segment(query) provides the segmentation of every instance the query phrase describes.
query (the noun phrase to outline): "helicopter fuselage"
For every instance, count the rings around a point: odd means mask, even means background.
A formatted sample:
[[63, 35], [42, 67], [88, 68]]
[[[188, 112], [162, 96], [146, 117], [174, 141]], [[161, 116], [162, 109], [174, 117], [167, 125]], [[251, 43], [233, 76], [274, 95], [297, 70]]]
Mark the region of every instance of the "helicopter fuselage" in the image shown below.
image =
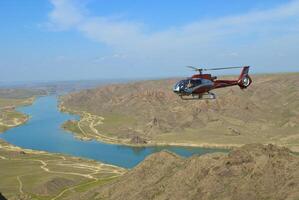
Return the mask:
[[245, 66], [242, 71], [238, 79], [236, 80], [217, 80], [217, 77], [211, 76], [211, 74], [196, 74], [189, 78], [181, 80], [174, 85], [173, 90], [175, 93], [182, 97], [191, 95], [196, 97], [201, 98], [206, 94], [211, 95], [209, 98], [215, 99], [215, 94], [209, 92], [214, 89], [232, 86], [238, 85], [241, 89], [245, 89], [246, 88], [250, 85], [252, 81], [248, 74], [249, 68], [249, 66]]

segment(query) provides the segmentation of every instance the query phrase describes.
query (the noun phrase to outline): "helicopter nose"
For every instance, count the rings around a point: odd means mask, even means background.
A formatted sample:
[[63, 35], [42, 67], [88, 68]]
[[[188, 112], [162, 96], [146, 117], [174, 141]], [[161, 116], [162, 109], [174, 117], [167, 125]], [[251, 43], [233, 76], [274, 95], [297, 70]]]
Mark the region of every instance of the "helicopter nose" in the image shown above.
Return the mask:
[[180, 90], [179, 86], [174, 86], [173, 91], [173, 92], [178, 93], [180, 92]]

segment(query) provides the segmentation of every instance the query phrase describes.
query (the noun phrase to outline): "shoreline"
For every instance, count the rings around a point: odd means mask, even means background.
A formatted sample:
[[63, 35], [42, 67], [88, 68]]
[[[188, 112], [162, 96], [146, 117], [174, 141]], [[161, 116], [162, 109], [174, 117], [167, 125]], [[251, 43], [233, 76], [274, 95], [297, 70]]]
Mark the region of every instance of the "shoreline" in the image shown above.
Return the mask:
[[[124, 175], [130, 169], [119, 166], [106, 163], [92, 159], [60, 153], [49, 152], [40, 150], [36, 150], [19, 147], [9, 143], [2, 139], [0, 139], [0, 160], [3, 167], [3, 171], [8, 173], [11, 176], [7, 176], [5, 173], [0, 177], [9, 180], [1, 185], [2, 189], [1, 192], [9, 199], [20, 199], [20, 194], [28, 196], [28, 198], [39, 199], [44, 199], [45, 195], [37, 189], [41, 189], [50, 188], [52, 184], [60, 183], [60, 180], [68, 180], [72, 181], [67, 184], [60, 185], [60, 187], [47, 193], [48, 199], [56, 199], [63, 195], [68, 191], [74, 188], [85, 188], [85, 186], [91, 184], [91, 190], [96, 182], [97, 188]], [[16, 179], [19, 181], [16, 183]], [[79, 190], [78, 193], [82, 193]], [[69, 193], [67, 196], [71, 196]]]
[[[240, 144], [229, 144], [209, 143], [205, 142], [201, 143], [181, 142], [164, 142], [150, 141], [146, 141], [149, 143], [143, 144], [135, 144], [130, 142], [130, 139], [120, 139], [107, 136], [104, 136], [108, 138], [108, 139], [103, 138], [95, 135], [92, 137], [88, 137], [84, 136], [84, 137], [70, 130], [66, 129], [62, 127], [65, 131], [69, 132], [74, 135], [77, 139], [84, 141], [94, 140], [95, 141], [110, 144], [118, 145], [122, 145], [132, 147], [156, 147], [163, 146], [184, 147], [195, 147], [201, 148], [216, 149], [231, 150], [235, 148], [240, 147], [248, 143]], [[73, 110], [66, 108], [63, 104], [63, 102], [60, 98], [58, 107], [59, 111], [73, 115], [77, 115], [80, 117], [79, 121], [76, 120], [76, 123], [80, 121], [82, 117], [85, 113], [89, 114], [91, 114], [84, 111], [79, 111]], [[268, 144], [272, 144], [280, 146], [289, 148], [292, 152], [297, 153], [299, 153], [299, 148], [297, 147], [290, 147], [272, 142], [267, 142], [269, 143], [261, 143], [265, 145]]]
[[16, 112], [17, 113], [22, 114], [24, 116], [24, 120], [20, 121], [20, 123], [17, 123], [12, 125], [2, 124], [4, 123], [0, 124], [6, 127], [6, 128], [7, 129], [2, 132], [0, 132], [0, 134], [2, 134], [12, 128], [13, 128], [24, 125], [25, 124], [30, 120], [32, 116], [19, 111], [18, 112], [18, 108], [22, 107], [31, 106], [35, 101], [37, 96], [33, 96], [25, 99], [24, 100], [20, 105], [13, 105], [12, 111]]
[[126, 168], [116, 165], [111, 164], [96, 160], [84, 157], [69, 155], [71, 154], [58, 153], [45, 151], [41, 150], [37, 150], [20, 147], [12, 144], [1, 138], [0, 139], [0, 148], [2, 148], [9, 151], [18, 151], [26, 153], [42, 155], [49, 155], [62, 156], [66, 156], [70, 158], [86, 160], [86, 161], [90, 161], [99, 163], [106, 166], [115, 167], [126, 170], [128, 168]]
[[[93, 140], [104, 143], [111, 144], [119, 145], [123, 145], [131, 147], [141, 147], [139, 148], [146, 147], [155, 147], [164, 146], [185, 147], [191, 147], [206, 148], [213, 149], [211, 148], [220, 149], [225, 149], [229, 150], [238, 147], [242, 146], [242, 144], [232, 144], [226, 145], [228, 144], [203, 143], [199, 144], [193, 143], [188, 143], [168, 142], [164, 142], [148, 141], [148, 143], [144, 144], [138, 144], [130, 143], [130, 139], [123, 139], [111, 138], [111, 140], [109, 140], [95, 136], [93, 138], [91, 137], [84, 137], [70, 130], [66, 129], [62, 127], [64, 130], [69, 132], [73, 134], [76, 138], [81, 140], [84, 141], [89, 140]], [[68, 109], [64, 106], [62, 101], [61, 101], [58, 107], [60, 112], [65, 112], [65, 113], [78, 115], [81, 119], [84, 112], [82, 111], [77, 111], [69, 109]]]
[[[237, 148], [247, 144], [251, 144], [253, 143], [235, 144], [227, 144], [207, 143], [203, 143], [199, 144], [195, 143], [175, 142], [161, 142], [149, 141], [148, 143], [144, 144], [135, 144], [118, 140], [120, 142], [113, 142], [96, 138], [90, 138], [82, 137], [71, 131], [66, 129], [63, 129], [68, 132], [69, 132], [74, 135], [75, 138], [84, 141], [89, 141], [93, 140], [97, 142], [105, 143], [106, 144], [121, 145], [131, 147], [137, 147], [141, 148], [150, 147], [161, 147], [165, 146], [174, 147], [184, 147], [189, 148], [187, 147], [196, 148], [200, 148], [226, 150], [232, 150], [235, 148]], [[290, 149], [291, 152], [295, 153], [299, 153], [299, 148], [294, 147], [290, 147], [283, 145], [271, 142], [267, 143], [258, 143], [261, 144], [266, 145], [271, 144]], [[123, 140], [126, 141], [128, 140]]]
[[[130, 139], [123, 139], [111, 138], [110, 140], [104, 139], [100, 137], [95, 136], [93, 137], [84, 137], [70, 130], [66, 129], [62, 127], [65, 131], [72, 133], [77, 139], [84, 141], [94, 140], [100, 142], [109, 144], [122, 145], [133, 147], [149, 147], [162, 146], [193, 147], [204, 148], [208, 148], [213, 149], [211, 148], [222, 149], [231, 149], [242, 146], [244, 144], [232, 144], [226, 145], [228, 144], [203, 143], [199, 144], [193, 143], [184, 143], [168, 142], [164, 142], [148, 141], [148, 143], [144, 144], [138, 144], [130, 143]], [[59, 111], [65, 113], [73, 115], [78, 115], [81, 119], [83, 114], [88, 112], [78, 111], [68, 109], [64, 106], [62, 101], [61, 100], [58, 106]]]
[[[131, 140], [114, 140], [114, 142], [102, 140], [99, 138], [95, 139], [89, 138], [88, 140], [94, 140], [97, 142], [112, 144], [117, 145], [122, 145], [132, 147], [142, 148], [145, 147], [159, 147], [166, 146], [181, 147], [200, 148], [226, 150], [230, 150], [241, 146], [245, 144], [227, 144], [207, 143], [201, 143], [181, 142], [161, 142], [149, 141], [149, 143], [145, 144], [133, 144], [128, 142]], [[72, 155], [60, 153], [53, 153], [45, 151], [34, 150], [28, 149], [24, 149], [30, 151], [35, 151], [52, 154], [60, 154], [64, 155], [73, 156]], [[67, 112], [62, 111], [61, 109], [63, 109], [60, 104], [58, 104], [58, 108], [60, 112], [61, 112], [68, 113], [73, 115], [73, 111], [67, 110]], [[74, 134], [74, 133], [70, 131], [76, 138], [82, 140], [86, 140], [86, 139]], [[75, 111], [77, 115], [81, 117], [80, 113], [82, 113], [83, 112]], [[22, 149], [24, 148], [16, 146], [13, 148], [16, 148], [20, 150], [24, 150]], [[8, 144], [12, 146], [14, 146], [14, 145], [7, 142], [3, 139], [0, 139], [0, 141], [2, 140], [6, 142]], [[87, 159], [89, 158], [81, 157], [77, 157], [80, 158], [89, 160]], [[292, 151], [298, 154], [299, 150], [298, 148], [298, 150], [298, 151]], [[34, 100], [30, 103], [33, 104]], [[22, 124], [21, 125], [25, 124], [27, 121]], [[119, 166], [117, 165], [111, 165], [114, 166]], [[98, 162], [100, 161], [94, 160]], [[269, 143], [264, 143], [267, 144]], [[281, 146], [283, 145], [278, 145]]]

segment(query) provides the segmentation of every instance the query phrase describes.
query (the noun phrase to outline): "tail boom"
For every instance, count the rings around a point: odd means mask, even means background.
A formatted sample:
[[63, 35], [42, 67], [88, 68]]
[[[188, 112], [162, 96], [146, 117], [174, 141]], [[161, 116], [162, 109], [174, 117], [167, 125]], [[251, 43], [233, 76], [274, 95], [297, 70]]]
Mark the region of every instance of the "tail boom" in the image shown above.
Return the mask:
[[214, 85], [213, 89], [221, 88], [226, 87], [237, 85], [242, 89], [244, 89], [248, 87], [252, 82], [252, 80], [249, 75], [249, 66], [244, 66], [238, 79], [236, 80], [216, 80], [214, 81]]

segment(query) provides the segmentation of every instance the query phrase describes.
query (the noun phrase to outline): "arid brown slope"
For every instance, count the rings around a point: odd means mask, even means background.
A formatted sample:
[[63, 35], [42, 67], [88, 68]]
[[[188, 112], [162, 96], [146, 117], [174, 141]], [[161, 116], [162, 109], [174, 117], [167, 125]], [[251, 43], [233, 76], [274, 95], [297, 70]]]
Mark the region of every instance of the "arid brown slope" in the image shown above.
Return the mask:
[[298, 199], [299, 195], [299, 160], [298, 156], [292, 155], [287, 148], [281, 148], [271, 145], [250, 144], [232, 151], [228, 154], [215, 153], [202, 156], [194, 156], [188, 159], [184, 159], [172, 153], [164, 152], [153, 154], [132, 170], [114, 182], [101, 188], [91, 190], [82, 195], [80, 199], [97, 199], [121, 200], [129, 199], [142, 200], [183, 199], [218, 200], [228, 199], [237, 200], [279, 200], [283, 199], [292, 200]]
[[[183, 101], [172, 92], [172, 86], [178, 80], [164, 80], [144, 81], [135, 83], [111, 85], [68, 95], [62, 98], [62, 107], [70, 111], [83, 111], [104, 117], [103, 123], [95, 127], [101, 134], [119, 139], [129, 139], [138, 136], [152, 143], [172, 143], [188, 145], [189, 144], [213, 146], [236, 146], [247, 143], [259, 142], [264, 143], [270, 142], [282, 145], [286, 145], [294, 150], [299, 150], [299, 73], [286, 74], [260, 75], [253, 76], [253, 83], [251, 87], [243, 91], [236, 87], [214, 90], [217, 95], [217, 100]], [[86, 128], [86, 132], [93, 132]]]

